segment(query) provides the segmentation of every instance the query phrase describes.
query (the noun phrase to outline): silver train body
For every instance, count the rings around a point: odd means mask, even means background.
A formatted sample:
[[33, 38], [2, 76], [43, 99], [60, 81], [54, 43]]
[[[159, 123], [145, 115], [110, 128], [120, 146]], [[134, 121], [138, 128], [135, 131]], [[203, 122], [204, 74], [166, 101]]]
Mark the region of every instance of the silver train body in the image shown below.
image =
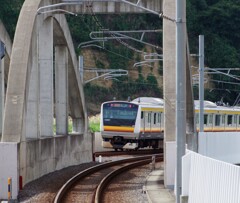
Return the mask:
[[[158, 148], [160, 143], [164, 137], [164, 101], [158, 98], [142, 97], [129, 102], [121, 101], [112, 101], [103, 103], [101, 107], [100, 130], [102, 138], [102, 145], [104, 148], [125, 149], [135, 149], [147, 147]], [[240, 107], [217, 106], [214, 102], [204, 101], [204, 131], [209, 132], [219, 132], [226, 131], [230, 132], [235, 131], [240, 131]], [[195, 101], [195, 112], [196, 130], [199, 131], [199, 101]]]
[[102, 142], [103, 147], [107, 148], [122, 149], [134, 149], [147, 147], [158, 148], [161, 140], [163, 140], [163, 100], [158, 98], [153, 98], [141, 97], [143, 98], [138, 98], [130, 102], [120, 101], [114, 101], [106, 102], [102, 104], [101, 109], [100, 130], [103, 141]]

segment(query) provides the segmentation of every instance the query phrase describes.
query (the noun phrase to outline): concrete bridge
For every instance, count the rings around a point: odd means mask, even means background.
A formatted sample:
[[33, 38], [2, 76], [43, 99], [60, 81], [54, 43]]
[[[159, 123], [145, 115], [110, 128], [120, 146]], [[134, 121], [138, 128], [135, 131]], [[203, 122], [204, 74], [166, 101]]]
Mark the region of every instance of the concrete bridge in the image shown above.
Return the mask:
[[[5, 43], [7, 52], [2, 64], [5, 72], [5, 81], [2, 76], [2, 86], [7, 85], [5, 98], [3, 90], [1, 102], [5, 101], [3, 117], [3, 124], [0, 147], [0, 160], [1, 164], [0, 169], [0, 198], [6, 198], [7, 178], [12, 176], [13, 182], [13, 198], [17, 197], [20, 182], [19, 177], [23, 185], [43, 175], [68, 166], [91, 161], [92, 157], [92, 138], [88, 129], [88, 121], [84, 97], [83, 87], [78, 68], [78, 63], [71, 36], [63, 10], [75, 13], [86, 13], [90, 12], [99, 13], [139, 13], [151, 11], [159, 15], [163, 10], [173, 18], [175, 9], [174, 0], [169, 0], [164, 2], [157, 0], [142, 0], [139, 6], [132, 0], [101, 1], [96, 0], [91, 2], [82, 0], [80, 5], [65, 5], [71, 1], [63, 0], [25, 0], [17, 24], [13, 46], [1, 22], [0, 26], [0, 39]], [[175, 141], [172, 125], [175, 125], [174, 102], [176, 89], [172, 87], [175, 80], [175, 59], [174, 55], [175, 51], [174, 23], [164, 19], [164, 36], [165, 40], [164, 61], [165, 74], [169, 76], [165, 79], [165, 100], [168, 101], [166, 121], [171, 121], [165, 128], [167, 133], [165, 139], [167, 141]], [[68, 132], [69, 117], [73, 124], [73, 132]], [[53, 131], [54, 120], [56, 125], [56, 135]], [[192, 109], [190, 108], [189, 118], [192, 118]], [[172, 81], [169, 85], [167, 81]], [[191, 105], [191, 95], [189, 101]]]

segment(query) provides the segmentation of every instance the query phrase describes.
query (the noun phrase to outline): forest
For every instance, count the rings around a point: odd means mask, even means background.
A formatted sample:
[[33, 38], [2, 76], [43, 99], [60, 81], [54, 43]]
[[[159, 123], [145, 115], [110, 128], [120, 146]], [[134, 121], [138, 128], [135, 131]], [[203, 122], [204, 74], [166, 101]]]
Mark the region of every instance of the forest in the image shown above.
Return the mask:
[[[204, 35], [205, 41], [205, 67], [218, 70], [220, 74], [210, 74], [207, 81], [211, 83], [210, 88], [205, 86], [205, 100], [215, 101], [222, 101], [231, 105], [234, 104], [237, 97], [240, 92], [239, 81], [240, 70], [235, 70], [240, 67], [240, 0], [186, 0], [187, 18], [187, 28], [190, 52], [194, 54], [198, 54], [198, 35]], [[146, 96], [163, 97], [162, 85], [159, 79], [163, 73], [162, 61], [147, 70], [147, 74], [143, 66], [138, 67], [133, 71], [137, 72], [137, 77], [124, 76], [111, 81], [111, 86], [100, 85], [97, 83], [87, 83], [84, 87], [86, 99], [89, 103], [95, 102], [99, 105], [103, 101], [109, 100], [115, 97], [119, 99], [127, 99], [128, 95], [134, 98], [140, 96]], [[86, 54], [86, 52], [77, 46], [82, 42], [90, 41], [89, 33], [93, 31], [99, 31], [104, 29], [113, 30], [153, 30], [162, 28], [162, 20], [157, 16], [150, 14], [129, 14], [99, 15], [93, 13], [80, 15], [76, 16], [66, 15], [70, 27], [77, 54]], [[88, 48], [95, 53], [100, 52], [104, 54], [104, 57], [97, 57], [93, 58], [96, 68], [111, 69], [126, 69], [131, 71], [134, 63], [141, 61], [143, 53], [149, 51], [160, 54], [162, 53], [154, 48], [148, 48], [141, 43], [133, 42], [122, 42], [117, 40], [104, 43], [100, 42], [97, 44], [105, 49], [100, 49], [96, 47]], [[0, 18], [5, 25], [13, 41], [14, 33], [19, 13], [24, 0], [10, 0], [8, 1], [0, 0]], [[147, 40], [149, 43], [162, 46], [162, 33], [153, 33], [148, 35]], [[198, 100], [198, 85], [193, 85], [194, 98]], [[99, 95], [97, 98], [92, 95]], [[139, 37], [136, 33], [134, 37]], [[226, 74], [230, 74], [231, 78]]]

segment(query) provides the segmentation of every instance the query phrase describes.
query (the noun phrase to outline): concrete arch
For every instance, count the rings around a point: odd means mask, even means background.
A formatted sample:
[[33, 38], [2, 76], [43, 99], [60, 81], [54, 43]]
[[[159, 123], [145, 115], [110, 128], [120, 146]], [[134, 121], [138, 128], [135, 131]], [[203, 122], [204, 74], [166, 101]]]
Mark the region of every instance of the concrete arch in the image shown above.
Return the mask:
[[[37, 18], [43, 19], [43, 21], [50, 16], [44, 15], [41, 17], [37, 15], [37, 11], [38, 7], [47, 1], [42, 0], [26, 0], [22, 7], [16, 29], [11, 58], [9, 73], [8, 88], [7, 88], [5, 112], [4, 113], [3, 132], [2, 141], [7, 142], [20, 142], [26, 138], [24, 138], [25, 128], [24, 121], [25, 123], [27, 105], [29, 82], [29, 76], [35, 59], [34, 58], [33, 47], [35, 46], [32, 45], [37, 38], [37, 30], [39, 26], [39, 21]], [[73, 118], [80, 119], [80, 125], [85, 129], [82, 131], [87, 132], [87, 115], [86, 111], [82, 84], [78, 76], [77, 61], [69, 29], [64, 15], [54, 15], [54, 45], [65, 44], [68, 48], [70, 61], [69, 72], [71, 79], [69, 82], [69, 93], [69, 99], [70, 113]]]
[[[92, 141], [88, 131], [87, 113], [85, 106], [83, 87], [79, 75], [78, 64], [73, 45], [69, 29], [64, 15], [37, 15], [37, 9], [42, 6], [53, 2], [46, 0], [25, 0], [20, 13], [16, 29], [11, 55], [9, 73], [3, 122], [3, 132], [1, 140], [0, 147], [6, 154], [2, 153], [0, 157], [5, 157], [9, 150], [12, 156], [11, 163], [10, 162], [0, 166], [0, 170], [4, 172], [0, 174], [0, 179], [4, 180], [0, 185], [1, 188], [5, 181], [6, 177], [13, 177], [13, 197], [16, 197], [19, 189], [19, 177], [21, 177], [23, 185], [50, 172], [61, 169], [68, 166], [88, 162], [92, 159]], [[75, 126], [76, 132], [68, 136], [67, 126], [68, 114], [72, 116]], [[55, 137], [53, 131], [53, 120], [54, 116], [60, 120], [64, 127], [57, 129], [59, 133]], [[8, 171], [8, 164], [14, 164], [14, 171]], [[0, 190], [0, 198], [6, 198], [1, 192]]]
[[3, 117], [4, 105], [5, 97], [6, 85], [8, 77], [9, 68], [10, 62], [11, 53], [12, 49], [12, 42], [6, 29], [5, 28], [5, 27], [1, 20], [0, 21], [0, 39], [5, 45], [5, 56], [0, 62], [1, 63], [0, 66], [1, 70], [0, 71], [0, 139], [1, 141], [2, 133], [2, 125]]

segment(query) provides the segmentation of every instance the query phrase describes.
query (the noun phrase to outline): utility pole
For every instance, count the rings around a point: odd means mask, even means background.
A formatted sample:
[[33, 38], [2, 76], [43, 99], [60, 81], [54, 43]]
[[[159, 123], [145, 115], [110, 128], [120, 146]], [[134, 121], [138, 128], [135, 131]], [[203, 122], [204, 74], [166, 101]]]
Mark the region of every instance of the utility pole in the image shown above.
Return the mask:
[[186, 132], [186, 0], [176, 0], [176, 133], [175, 131], [176, 139], [177, 150], [176, 169], [177, 174], [176, 181], [176, 203], [180, 203], [181, 196], [182, 190], [182, 158], [185, 154]]
[[4, 66], [2, 66], [2, 59], [4, 58], [5, 54], [5, 45], [0, 39], [0, 140], [1, 142], [2, 132], [3, 121], [4, 105], [4, 95], [5, 91], [4, 78]]
[[203, 132], [204, 130], [204, 37], [203, 35], [199, 35], [199, 105], [200, 109], [199, 116], [199, 132]]

